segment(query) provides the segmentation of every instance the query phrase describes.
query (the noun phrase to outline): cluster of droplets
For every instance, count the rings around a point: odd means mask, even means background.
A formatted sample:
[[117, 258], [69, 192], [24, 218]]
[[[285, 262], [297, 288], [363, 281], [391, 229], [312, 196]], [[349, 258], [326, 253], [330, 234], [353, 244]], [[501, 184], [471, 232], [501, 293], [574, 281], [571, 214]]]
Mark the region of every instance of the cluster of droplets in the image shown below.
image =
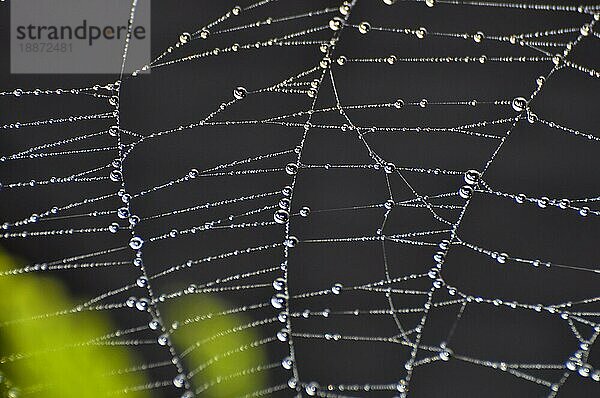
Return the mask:
[[0, 396], [7, 398], [19, 398], [23, 395], [21, 389], [15, 385], [15, 383], [10, 379], [4, 373], [0, 371]]
[[594, 381], [600, 382], [600, 369], [594, 369], [594, 367], [588, 363], [587, 364], [587, 359], [590, 354], [590, 344], [587, 342], [582, 342], [579, 347], [579, 349], [571, 356], [569, 358], [565, 364], [566, 369], [570, 371], [575, 373], [584, 378], [589, 378]]
[[481, 175], [479, 171], [475, 170], [468, 170], [464, 175], [464, 179], [465, 185], [461, 186], [458, 192], [460, 197], [468, 201], [472, 196], [475, 188], [478, 184]]
[[593, 211], [587, 206], [577, 207], [572, 204], [570, 200], [565, 198], [561, 199], [551, 199], [547, 197], [531, 198], [526, 195], [522, 193], [514, 195], [508, 195], [513, 197], [515, 202], [518, 204], [523, 204], [527, 202], [533, 203], [537, 205], [540, 209], [545, 209], [551, 206], [564, 210], [572, 209], [576, 211], [580, 216], [585, 217], [591, 214], [598, 215], [600, 214], [598, 211]]

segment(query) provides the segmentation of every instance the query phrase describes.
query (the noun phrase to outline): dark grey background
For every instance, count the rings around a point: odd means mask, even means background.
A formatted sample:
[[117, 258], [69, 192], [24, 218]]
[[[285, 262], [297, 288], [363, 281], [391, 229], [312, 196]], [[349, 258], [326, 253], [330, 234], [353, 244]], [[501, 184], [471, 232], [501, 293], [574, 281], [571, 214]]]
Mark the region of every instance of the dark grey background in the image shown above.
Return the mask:
[[[253, 90], [277, 83], [316, 64], [322, 55], [316, 47], [263, 48], [169, 66], [123, 83], [121, 105], [123, 127], [142, 135], [199, 121], [222, 102], [230, 100], [236, 85]], [[418, 63], [333, 65], [342, 104], [406, 101], [507, 100], [532, 93], [536, 77], [552, 69], [552, 63]], [[542, 210], [532, 204], [517, 206], [512, 200], [476, 194], [459, 230], [460, 238], [486, 248], [520, 256], [597, 269], [600, 258], [597, 218], [551, 208]], [[596, 142], [521, 121], [484, 178], [494, 189], [536, 197], [575, 198], [598, 196]], [[198, 127], [141, 144], [125, 163], [127, 190], [134, 192], [180, 177], [194, 167], [200, 168], [295, 147], [303, 130], [273, 125]], [[507, 362], [563, 363], [578, 347], [566, 323], [549, 314], [469, 304], [452, 340], [453, 351], [474, 357]], [[471, 294], [535, 304], [549, 304], [598, 296], [598, 277], [593, 273], [537, 268], [511, 263], [500, 266], [491, 259], [458, 247], [450, 250], [443, 273], [447, 282]], [[380, 1], [360, 0], [349, 22], [369, 21], [373, 26], [426, 27], [429, 31], [504, 34], [579, 26], [588, 21], [589, 15], [442, 5], [429, 9], [423, 3], [403, 2], [389, 8]], [[317, 380], [322, 384], [385, 384], [402, 379], [409, 350], [396, 345], [295, 339], [301, 381]], [[291, 294], [326, 289], [338, 282], [350, 286], [383, 279], [384, 271], [380, 243], [301, 244], [290, 254], [289, 287]], [[454, 134], [392, 133], [368, 135], [369, 144], [383, 157], [399, 166], [458, 170], [481, 169], [497, 142]], [[490, 369], [452, 361], [417, 368], [411, 386], [411, 397], [546, 397], [547, 389]], [[411, 36], [373, 31], [364, 36], [347, 27], [335, 52], [350, 58], [427, 56], [538, 55], [530, 50], [505, 43], [429, 37], [420, 41]], [[309, 170], [300, 171], [293, 204], [294, 210], [308, 204], [313, 210], [380, 203], [388, 199], [384, 173], [371, 170]], [[136, 215], [145, 216], [216, 200], [280, 189], [291, 180], [284, 172], [263, 175], [196, 179], [132, 203]], [[541, 117], [597, 136], [597, 80], [572, 69], [563, 69], [550, 79], [531, 107]], [[144, 246], [145, 264], [151, 274], [186, 260], [255, 245], [282, 241], [283, 229], [277, 226], [258, 229], [212, 231]], [[348, 112], [359, 126], [446, 126], [515, 115], [510, 106], [429, 106], [424, 109], [418, 107]], [[195, 31], [233, 6], [233, 1], [177, 1], [152, 3], [152, 48], [155, 55], [174, 42], [182, 31]], [[16, 220], [43, 209], [115, 190], [115, 184], [107, 183], [4, 189], [0, 194], [2, 219]], [[292, 220], [291, 231], [301, 239], [373, 235], [382, 222], [383, 208], [356, 211], [316, 213]], [[126, 231], [116, 234], [3, 240], [3, 246], [34, 263], [124, 244], [130, 237]], [[97, 100], [65, 95], [57, 98], [1, 99], [0, 124], [66, 115], [108, 111], [108, 105]], [[310, 131], [302, 161], [307, 164], [370, 163], [354, 133], [316, 129]], [[67, 174], [111, 161], [115, 152], [79, 157], [8, 162], [0, 166], [0, 180], [4, 183]], [[153, 286], [160, 292], [281, 262], [280, 249], [246, 257], [247, 261], [227, 261], [176, 273]], [[388, 316], [301, 319], [293, 319], [294, 332], [389, 336], [398, 332]], [[267, 93], [249, 96], [216, 120], [256, 119], [307, 109], [311, 100], [307, 96]], [[2, 132], [2, 155], [42, 143], [108, 127], [108, 120]], [[186, 55], [234, 42], [246, 43], [327, 23], [329, 15], [194, 41], [182, 51]], [[2, 89], [88, 86], [117, 79], [107, 75], [10, 75], [7, 56], [1, 62]], [[90, 297], [138, 277], [135, 268], [57, 273], [79, 297]], [[264, 200], [141, 223], [139, 233], [148, 237], [278, 201], [276, 196]], [[384, 293], [345, 293], [334, 298], [330, 296], [291, 302], [291, 311], [388, 308]], [[392, 277], [425, 272], [433, 266], [433, 247], [422, 248], [388, 243], [386, 247]], [[395, 208], [384, 230], [390, 234], [441, 228], [424, 209]], [[277, 2], [231, 21], [235, 24], [339, 5], [339, 1]], [[423, 194], [454, 193], [462, 183], [462, 176], [404, 173], [410, 184]], [[423, 337], [424, 344], [437, 345], [446, 337], [459, 308], [447, 307], [432, 312]], [[599, 39], [588, 36], [573, 52], [572, 60], [592, 68], [600, 68]], [[565, 397], [593, 397], [598, 395], [598, 384], [574, 374], [559, 393]], [[267, 301], [273, 293], [266, 289], [225, 295], [235, 306]], [[109, 225], [114, 216], [52, 222], [52, 228]], [[147, 314], [114, 311], [115, 320], [124, 327], [146, 322]], [[390, 177], [396, 201], [413, 197], [397, 175]], [[8, 5], [0, 6], [0, 36], [8, 47]], [[322, 86], [317, 107], [334, 105], [330, 86]], [[315, 115], [313, 123], [343, 124], [339, 114]], [[281, 167], [293, 159], [291, 155], [259, 163], [260, 167]], [[286, 345], [271, 345], [268, 353], [275, 361], [286, 355]], [[288, 379], [290, 372], [279, 369], [269, 375], [274, 386]], [[398, 307], [420, 305], [421, 301], [397, 295], [394, 300]], [[143, 352], [147, 361], [164, 359], [164, 353], [150, 348]], [[85, 211], [117, 209], [117, 200]], [[530, 372], [557, 381], [561, 372]], [[273, 309], [247, 315], [257, 319], [273, 316]], [[361, 392], [353, 396], [392, 396], [391, 392]], [[600, 368], [598, 349], [594, 347], [589, 363]], [[261, 335], [272, 336], [280, 325], [262, 327]], [[172, 376], [169, 369], [152, 375], [156, 380]], [[114, 144], [108, 137], [95, 142], [99, 147]], [[401, 286], [424, 289], [428, 281]], [[417, 316], [401, 318], [414, 328]], [[176, 390], [164, 389], [164, 396], [176, 396]], [[445, 211], [447, 218], [456, 219], [456, 211]], [[256, 220], [272, 220], [269, 211]], [[599, 307], [590, 305], [580, 308], [594, 312]], [[503, 134], [504, 127], [485, 132]], [[315, 37], [330, 37], [330, 30]]]

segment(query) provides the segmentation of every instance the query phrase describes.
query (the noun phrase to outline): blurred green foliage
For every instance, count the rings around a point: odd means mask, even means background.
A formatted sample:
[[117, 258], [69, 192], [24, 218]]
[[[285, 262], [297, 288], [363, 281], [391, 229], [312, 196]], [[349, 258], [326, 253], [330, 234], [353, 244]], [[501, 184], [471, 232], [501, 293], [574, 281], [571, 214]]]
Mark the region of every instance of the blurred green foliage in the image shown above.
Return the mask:
[[[143, 372], [115, 374], [115, 370], [124, 369], [141, 363], [126, 345], [105, 345], [100, 338], [117, 330], [111, 323], [107, 314], [99, 311], [82, 311], [45, 317], [38, 316], [74, 308], [77, 304], [57, 279], [33, 273], [0, 277], [0, 290], [3, 294], [0, 300], [0, 397], [16, 398], [23, 395], [47, 398], [95, 398], [112, 392], [117, 396], [126, 389], [148, 383]], [[239, 372], [267, 362], [264, 347], [253, 344], [259, 339], [254, 327], [223, 334], [250, 321], [240, 314], [217, 315], [229, 310], [228, 303], [208, 294], [187, 296], [165, 304], [164, 312], [175, 319], [187, 319], [191, 315], [206, 315], [205, 319], [178, 328], [171, 337], [179, 352], [200, 343], [185, 359], [187, 371], [194, 370], [193, 384], [202, 390], [202, 397], [216, 398], [241, 396], [264, 388], [267, 384], [264, 372]], [[15, 269], [18, 261], [0, 250], [0, 272]], [[147, 398], [153, 395], [149, 390], [128, 390], [126, 397]]]
[[181, 351], [200, 343], [185, 359], [189, 371], [197, 368], [201, 369], [192, 380], [195, 386], [202, 390], [201, 396], [209, 398], [238, 397], [268, 387], [266, 372], [241, 372], [268, 362], [264, 346], [252, 344], [260, 339], [257, 333], [257, 328], [246, 328], [230, 333], [223, 333], [251, 322], [240, 313], [228, 313], [225, 317], [219, 314], [230, 310], [228, 303], [208, 294], [200, 295], [188, 295], [166, 305], [167, 312], [177, 319], [187, 319], [191, 314], [205, 316], [205, 319], [180, 327], [172, 334], [172, 340]]
[[[30, 274], [0, 277], [0, 354], [0, 369], [3, 381], [0, 391], [10, 398], [32, 392], [32, 397], [57, 398], [96, 398], [108, 392], [114, 392], [145, 383], [144, 375], [139, 372], [108, 376], [114, 370], [127, 368], [137, 362], [126, 347], [89, 344], [99, 337], [115, 331], [106, 315], [97, 311], [86, 311], [15, 323], [6, 323], [12, 320], [26, 319], [75, 307], [75, 303], [59, 282], [51, 278]], [[0, 250], [0, 271], [14, 269], [17, 261]], [[145, 391], [127, 393], [127, 397], [144, 398], [150, 395]], [[22, 355], [21, 359], [11, 360], [11, 356]]]

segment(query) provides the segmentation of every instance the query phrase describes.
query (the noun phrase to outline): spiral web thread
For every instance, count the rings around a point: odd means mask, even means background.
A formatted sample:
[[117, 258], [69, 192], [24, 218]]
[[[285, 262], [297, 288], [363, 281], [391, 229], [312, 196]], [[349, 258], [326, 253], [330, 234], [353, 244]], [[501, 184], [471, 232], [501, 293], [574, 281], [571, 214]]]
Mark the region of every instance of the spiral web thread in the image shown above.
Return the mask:
[[[460, 226], [472, 203], [484, 196], [495, 196], [533, 209], [557, 208], [584, 221], [600, 215], [594, 206], [600, 197], [570, 198], [539, 197], [494, 189], [485, 175], [505, 146], [509, 145], [515, 128], [533, 123], [546, 125], [555, 132], [596, 146], [599, 136], [562, 125], [535, 113], [533, 101], [559, 70], [574, 70], [596, 85], [600, 72], [570, 59], [571, 52], [584, 41], [598, 41], [600, 35], [594, 31], [600, 7], [473, 1], [423, 1], [423, 7], [467, 7], [512, 9], [564, 15], [565, 26], [551, 30], [493, 36], [482, 33], [437, 32], [422, 28], [378, 26], [376, 21], [363, 22], [355, 12], [358, 0], [327, 8], [309, 8], [302, 14], [283, 15], [287, 6], [275, 0], [264, 0], [227, 11], [223, 16], [190, 33], [182, 33], [178, 41], [132, 75], [124, 74], [130, 35], [125, 42], [120, 80], [81, 88], [18, 88], [0, 92], [0, 96], [26, 101], [32, 96], [91, 96], [109, 105], [105, 112], [33, 121], [16, 121], [0, 126], [4, 134], [16, 134], [16, 130], [99, 120], [107, 120], [106, 130], [85, 133], [57, 141], [40, 141], [19, 152], [3, 154], [2, 163], [55, 158], [77, 160], [77, 156], [109, 152], [116, 157], [109, 164], [101, 163], [66, 176], [30, 180], [21, 175], [3, 183], [2, 190], [21, 190], [26, 196], [47, 185], [103, 185], [106, 194], [81, 198], [3, 224], [3, 239], [42, 239], [68, 235], [120, 234], [123, 245], [87, 253], [78, 253], [2, 272], [4, 279], [30, 273], [91, 272], [100, 267], [137, 267], [136, 280], [115, 281], [114, 289], [59, 312], [39, 315], [35, 320], [65, 316], [84, 311], [139, 310], [148, 314], [146, 322], [80, 344], [151, 345], [168, 352], [170, 359], [116, 372], [171, 366], [173, 378], [129, 388], [133, 390], [178, 388], [180, 397], [201, 396], [216, 383], [235, 382], [236, 377], [281, 368], [286, 372], [276, 385], [247, 393], [247, 397], [267, 396], [279, 392], [300, 396], [351, 397], [377, 392], [409, 396], [414, 372], [436, 362], [459, 361], [505, 373], [539, 387], [549, 398], [557, 395], [569, 377], [600, 382], [600, 372], [587, 361], [600, 329], [599, 313], [588, 308], [600, 300], [600, 295], [552, 304], [519, 302], [498, 297], [473, 296], [444, 280], [445, 258], [458, 246], [506, 265], [539, 267], [542, 273], [558, 269], [597, 278], [600, 268], [521, 257], [461, 239]], [[133, 132], [121, 124], [120, 97], [126, 81], [149, 69], [155, 72], [211, 57], [247, 51], [267, 51], [274, 46], [304, 46], [319, 48], [320, 56], [312, 67], [265, 88], [234, 88], [232, 99], [219, 105], [198, 122], [149, 133]], [[345, 64], [368, 63], [374, 68], [387, 68], [408, 63], [538, 63], [547, 67], [527, 96], [486, 101], [391, 100], [386, 103], [345, 104], [336, 81]], [[200, 313], [167, 325], [160, 311], [163, 303], [188, 294], [222, 293], [249, 289], [264, 289], [265, 300], [229, 310], [214, 317], [272, 307], [272, 316], [239, 326], [243, 329], [279, 324], [274, 334], [253, 342], [252, 346], [286, 344], [288, 353], [282, 362], [265, 363], [213, 380], [194, 381], [202, 373], [203, 365], [184, 367], [185, 358], [204, 341], [189, 347], [174, 347], [170, 337], [180, 329], [204, 319]], [[210, 126], [229, 126], [270, 124], [303, 131], [298, 140], [280, 151], [238, 159], [189, 172], [136, 192], [130, 192], [125, 170], [130, 156], [140, 147], [162, 137]], [[566, 324], [578, 343], [563, 363], [513, 363], [473, 357], [452, 350], [452, 339], [464, 313], [472, 306], [503, 307], [510, 310], [550, 314]], [[293, 343], [313, 339], [324, 341], [400, 345], [408, 349], [404, 364], [398, 365], [398, 378], [386, 384], [328, 384], [328, 380], [306, 380], [299, 370], [302, 358]], [[308, 244], [359, 245], [365, 242], [380, 242], [385, 278], [374, 277], [371, 282], [353, 286], [340, 283], [319, 291], [289, 291], [288, 270], [294, 267], [293, 252]], [[486, 161], [467, 170], [450, 170], [426, 166], [402, 167], [384, 158], [369, 140], [371, 134], [403, 133], [454, 134], [494, 143]], [[531, 56], [474, 56], [406, 58], [396, 54], [382, 54], [380, 59], [338, 55], [335, 48], [349, 29], [368, 35], [397, 34], [426, 42], [431, 36], [446, 40], [493, 41], [512, 48], [521, 47], [530, 50]], [[345, 208], [309, 208], [294, 201], [297, 177], [309, 169], [318, 172], [370, 170], [384, 178], [389, 195], [379, 203], [367, 203]], [[162, 241], [216, 229], [239, 229], [279, 228], [281, 240], [192, 259], [152, 273], [145, 266], [145, 248]], [[287, 176], [288, 185], [278, 190], [251, 194], [152, 215], [138, 215], [133, 203], [181, 185], [202, 183], [202, 178], [267, 177], [275, 173]], [[363, 126], [354, 121], [351, 112], [384, 109], [496, 106], [508, 112], [505, 118], [438, 127]], [[222, 262], [264, 251], [280, 251], [282, 264], [263, 268], [248, 268], [246, 272], [196, 284], [174, 292], [157, 291], [156, 281], [212, 261]], [[294, 224], [301, 217], [310, 219], [326, 212], [352, 212], [378, 208], [382, 226], [371, 236], [295, 237]], [[353, 134], [371, 160], [364, 164], [304, 164], [303, 154], [309, 135], [316, 128]], [[331, 333], [296, 331], [296, 323], [310, 317], [334, 319], [349, 316], [357, 317], [388, 316], [397, 327], [396, 335], [350, 335], [341, 330]], [[230, 107], [266, 93], [308, 97], [309, 106], [294, 113], [253, 120], [224, 119]], [[138, 232], [142, 224], [184, 213], [249, 203], [268, 199], [269, 205], [234, 211], [231, 216], [153, 236], [141, 236]], [[294, 311], [295, 300], [310, 306], [311, 297], [326, 297], [329, 301], [354, 290], [387, 297], [386, 308]], [[436, 265], [419, 273], [395, 275], [386, 255], [389, 245], [413, 245], [429, 251]], [[439, 228], [397, 234], [384, 228], [388, 219], [398, 208], [425, 209]], [[422, 343], [431, 311], [441, 309], [455, 313], [445, 340], [436, 346]], [[290, 21], [306, 23], [306, 28], [256, 43], [243, 44], [243, 32]], [[409, 182], [421, 175], [451, 176], [458, 182], [454, 191], [425, 195]], [[241, 41], [227, 47], [184, 56], [178, 54], [193, 43], [229, 33]], [[343, 124], [315, 123], [314, 115], [340, 114]], [[270, 6], [279, 17], [253, 21], [252, 13]], [[108, 134], [115, 144], [101, 147], [86, 146], [86, 142]], [[319, 107], [318, 100], [323, 90], [329, 90], [336, 102], [330, 107]], [[2, 362], [18, 361], [36, 353], [2, 353]], [[397, 200], [392, 177], [411, 193], [411, 197]], [[421, 299], [417, 307], [399, 305], [403, 295]], [[68, 228], [73, 217], [88, 220], [88, 228]], [[102, 203], [119, 198], [124, 203], [118, 209], [106, 210]], [[33, 319], [15, 319], [0, 326], [19, 324], [25, 329]], [[135, 334], [154, 330], [155, 339], [139, 339]], [[402, 7], [404, 2], [384, 1], [378, 7]], [[539, 370], [555, 371], [553, 379], [536, 376]], [[129, 22], [131, 28], [138, 3], [133, 0]], [[405, 314], [418, 314], [417, 323], [403, 320]], [[484, 132], [487, 127], [502, 127], [502, 134]], [[59, 222], [59, 229], [44, 228], [48, 221]], [[252, 282], [267, 274], [273, 283]], [[426, 282], [426, 289], [411, 288], [413, 282]], [[260, 167], [262, 161], [276, 162], [276, 167]], [[103, 259], [116, 254], [122, 258], [117, 261]], [[586, 23], [566, 23], [586, 17]], [[248, 23], [236, 23], [241, 17], [250, 18]], [[222, 355], [234, 355], [245, 346]], [[39, 391], [34, 385], [23, 392]]]

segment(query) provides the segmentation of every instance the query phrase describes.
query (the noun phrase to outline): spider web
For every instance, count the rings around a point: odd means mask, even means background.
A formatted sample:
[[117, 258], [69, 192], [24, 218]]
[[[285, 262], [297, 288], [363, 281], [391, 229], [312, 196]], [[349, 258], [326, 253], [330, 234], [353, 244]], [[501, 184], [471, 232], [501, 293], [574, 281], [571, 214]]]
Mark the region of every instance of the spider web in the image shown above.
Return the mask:
[[[598, 275], [596, 152], [598, 142], [595, 90], [599, 77], [598, 6], [474, 1], [406, 1], [290, 2], [264, 0], [235, 6], [212, 4], [226, 12], [206, 23], [204, 14], [185, 17], [174, 26], [154, 23], [155, 41], [164, 45], [150, 64], [116, 80], [57, 87], [26, 84], [0, 92], [0, 100], [11, 110], [2, 126], [3, 245], [38, 259], [33, 263], [1, 273], [0, 278], [16, 278], [30, 273], [61, 277], [87, 298], [74, 308], [1, 323], [0, 327], [28, 328], [28, 324], [97, 310], [113, 314], [120, 329], [81, 344], [125, 345], [141, 353], [141, 364], [118, 372], [146, 372], [151, 382], [111, 394], [151, 389], [159, 396], [201, 397], [222, 383], [234, 383], [242, 376], [268, 373], [269, 385], [240, 396], [399, 396], [475, 396], [514, 393], [525, 396], [592, 396], [599, 391], [600, 365], [594, 343], [600, 333]], [[176, 344], [176, 334], [205, 320], [243, 314], [248, 321], [184, 347]], [[205, 364], [191, 362], [192, 352], [219, 339], [249, 329], [260, 336], [248, 346], [232, 347]], [[203, 370], [225, 357], [265, 348], [270, 360], [207, 380]], [[231, 307], [219, 313], [170, 314], [170, 306], [184, 296], [223, 297]], [[31, 353], [0, 353], [1, 363], [27, 360]], [[43, 386], [21, 386], [25, 395], [43, 395]], [[129, 24], [131, 28], [139, 1], [133, 0]], [[130, 43], [126, 39], [122, 68], [124, 72]]]

